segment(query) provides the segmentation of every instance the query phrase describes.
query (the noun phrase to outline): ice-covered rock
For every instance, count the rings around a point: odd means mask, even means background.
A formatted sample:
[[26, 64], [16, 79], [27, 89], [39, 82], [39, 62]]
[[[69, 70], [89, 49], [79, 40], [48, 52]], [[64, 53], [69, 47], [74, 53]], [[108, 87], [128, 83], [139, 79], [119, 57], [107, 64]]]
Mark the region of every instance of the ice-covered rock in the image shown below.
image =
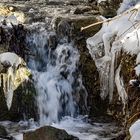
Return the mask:
[[10, 23], [18, 25], [16, 24], [20, 23], [24, 23], [25, 21], [25, 14], [24, 13], [20, 11], [17, 11], [13, 8], [15, 7], [9, 6], [0, 6], [0, 21], [1, 23], [4, 19], [8, 24]]
[[[101, 96], [104, 100], [106, 98], [109, 93], [110, 102], [112, 100], [114, 88], [115, 84], [116, 84], [120, 97], [124, 104], [127, 98], [127, 97], [123, 82], [123, 77], [119, 77], [119, 72], [121, 69], [119, 70], [119, 67], [117, 62], [117, 58], [119, 58], [120, 54], [123, 52], [127, 53], [131, 55], [138, 55], [137, 62], [137, 64], [139, 60], [140, 46], [139, 40], [140, 42], [140, 34], [139, 23], [137, 19], [138, 19], [140, 13], [139, 8], [140, 10], [140, 6], [138, 3], [137, 5], [133, 7], [128, 11], [119, 15], [112, 19], [106, 21], [103, 25], [101, 29], [97, 34], [92, 37], [87, 39], [87, 46], [91, 55], [95, 62], [96, 66], [98, 69], [100, 76]], [[106, 61], [109, 60], [109, 59], [106, 58], [110, 58], [110, 61]], [[123, 88], [123, 93], [122, 91]]]
[[13, 25], [17, 25], [18, 23], [17, 18], [13, 15], [11, 15], [7, 17], [6, 20], [7, 23], [12, 23]]
[[121, 2], [123, 1], [121, 0], [98, 0], [98, 4], [99, 10], [102, 15], [106, 17], [112, 17], [116, 15], [117, 15], [117, 11], [119, 7]]
[[16, 55], [16, 54], [8, 52], [0, 54], [0, 62], [1, 66], [0, 79], [0, 83], [1, 89], [2, 87], [5, 95], [5, 96], [8, 109], [10, 109], [12, 103], [13, 93], [16, 88], [25, 80], [28, 79], [29, 74], [30, 76], [30, 71], [26, 68], [26, 64], [23, 59]]

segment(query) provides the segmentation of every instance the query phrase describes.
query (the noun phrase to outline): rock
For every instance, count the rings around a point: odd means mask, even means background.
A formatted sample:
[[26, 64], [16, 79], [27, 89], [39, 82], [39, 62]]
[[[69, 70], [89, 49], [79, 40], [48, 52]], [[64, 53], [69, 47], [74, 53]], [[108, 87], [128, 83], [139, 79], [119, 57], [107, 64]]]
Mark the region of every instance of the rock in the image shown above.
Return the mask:
[[88, 3], [97, 3], [97, 0], [88, 0]]
[[[35, 104], [35, 93], [36, 93], [33, 85], [31, 81], [28, 81], [28, 80], [31, 75], [30, 71], [29, 70], [26, 66], [26, 64], [24, 60], [20, 57], [13, 53], [7, 52], [5, 53], [1, 53], [0, 56], [0, 61], [1, 65], [0, 70], [1, 68], [0, 77], [1, 84], [0, 87], [0, 102], [1, 100], [0, 107], [0, 120], [16, 120], [23, 119], [23, 118], [26, 113], [26, 117], [34, 117], [38, 114], [34, 111], [36, 109]], [[6, 105], [7, 103], [7, 107]]]
[[[55, 24], [58, 36], [58, 38], [62, 38], [68, 36], [69, 41], [70, 40], [73, 39], [78, 41], [78, 40], [86, 38], [94, 35], [101, 27], [100, 25], [95, 27], [92, 27], [81, 32], [81, 27], [84, 27], [93, 23], [97, 22], [98, 20], [97, 18], [93, 16], [89, 16], [85, 17], [84, 16], [82, 17], [66, 18], [57, 18]], [[85, 43], [84, 45], [86, 45]]]
[[16, 7], [10, 6], [1, 6], [0, 9], [0, 16], [7, 17], [9, 18], [5, 18], [6, 22], [10, 22], [15, 23], [15, 21], [17, 25], [17, 21], [19, 23], [24, 23], [25, 21], [25, 16], [23, 12], [17, 10]]
[[3, 136], [7, 136], [8, 134], [5, 128], [5, 127], [0, 125], [0, 139], [2, 135]]
[[83, 7], [78, 7], [75, 9], [74, 14], [85, 14], [83, 13], [88, 12], [93, 9], [91, 8], [93, 7], [87, 6]]
[[76, 11], [75, 9], [74, 14], [83, 14], [84, 13], [80, 8], [76, 8]]
[[[0, 73], [0, 83], [1, 83], [0, 87], [3, 88], [4, 94], [5, 96], [8, 109], [10, 109], [12, 103], [13, 93], [24, 80], [27, 80], [30, 74], [30, 72], [26, 67], [25, 69], [26, 64], [23, 59], [16, 55], [16, 54], [8, 52], [0, 54], [0, 62], [3, 66], [5, 70], [5, 73]], [[19, 66], [20, 64], [20, 68]], [[2, 70], [1, 72], [3, 72]]]
[[117, 11], [119, 7], [121, 2], [123, 1], [121, 0], [105, 0], [107, 1], [102, 1], [99, 3], [98, 4], [99, 10], [102, 15], [108, 18], [113, 17], [117, 15]]
[[56, 34], [52, 34], [49, 36], [48, 43], [49, 48], [54, 49], [57, 47], [58, 42]]
[[49, 126], [46, 126], [42, 127], [34, 131], [30, 131], [23, 134], [23, 140], [78, 140], [78, 138], [72, 136], [67, 134], [68, 133], [64, 130], [62, 130]]
[[31, 118], [35, 118], [36, 121], [38, 117], [37, 108], [37, 106], [35, 100], [36, 95], [36, 91], [34, 86], [31, 80], [29, 81], [25, 81], [14, 91], [12, 104], [10, 110], [8, 110], [5, 99], [3, 91], [0, 87], [0, 91], [0, 121], [7, 120], [14, 121], [18, 121], [22, 120], [26, 118], [27, 120]]

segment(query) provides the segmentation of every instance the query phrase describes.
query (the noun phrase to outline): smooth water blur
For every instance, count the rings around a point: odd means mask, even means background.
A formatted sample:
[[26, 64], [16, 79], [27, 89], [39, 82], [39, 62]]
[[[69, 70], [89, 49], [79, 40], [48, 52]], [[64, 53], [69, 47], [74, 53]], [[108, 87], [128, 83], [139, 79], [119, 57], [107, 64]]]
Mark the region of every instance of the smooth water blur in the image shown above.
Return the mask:
[[[84, 95], [85, 102], [81, 103], [84, 105], [86, 101], [86, 91], [82, 83], [82, 79], [78, 69], [79, 56], [79, 52], [78, 51], [72, 42], [68, 43], [67, 39], [63, 39], [55, 43], [55, 33], [53, 32], [47, 31], [45, 27], [41, 27], [38, 31], [38, 32], [35, 31], [32, 33], [27, 37], [27, 42], [28, 46], [32, 51], [34, 55], [34, 57], [28, 58], [28, 66], [31, 68], [33, 76], [34, 83], [37, 93], [37, 100], [38, 108], [40, 119], [40, 125], [55, 123], [59, 122], [62, 117], [66, 115], [68, 116], [72, 116], [72, 117], [79, 114], [78, 104], [79, 100], [80, 94], [84, 94], [85, 96]], [[83, 92], [81, 93], [81, 89]]]

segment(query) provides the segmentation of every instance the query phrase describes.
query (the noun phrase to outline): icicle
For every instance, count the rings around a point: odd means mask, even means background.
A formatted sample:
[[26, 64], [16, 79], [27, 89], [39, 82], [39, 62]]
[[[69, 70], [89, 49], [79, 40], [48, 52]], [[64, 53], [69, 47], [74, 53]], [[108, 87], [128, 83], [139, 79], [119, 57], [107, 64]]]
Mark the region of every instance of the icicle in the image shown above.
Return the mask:
[[123, 112], [125, 109], [125, 107], [128, 97], [124, 87], [123, 79], [124, 78], [120, 77], [121, 66], [120, 64], [117, 70], [116, 69], [115, 81], [117, 88], [117, 89], [119, 96], [121, 99], [123, 103], [124, 107], [123, 108]]
[[109, 79], [108, 81], [109, 77], [110, 66], [111, 58], [109, 56], [105, 56], [101, 58], [96, 60], [95, 62], [99, 72], [100, 78], [100, 85], [101, 93], [100, 94], [102, 99], [105, 99], [107, 96], [109, 92]]

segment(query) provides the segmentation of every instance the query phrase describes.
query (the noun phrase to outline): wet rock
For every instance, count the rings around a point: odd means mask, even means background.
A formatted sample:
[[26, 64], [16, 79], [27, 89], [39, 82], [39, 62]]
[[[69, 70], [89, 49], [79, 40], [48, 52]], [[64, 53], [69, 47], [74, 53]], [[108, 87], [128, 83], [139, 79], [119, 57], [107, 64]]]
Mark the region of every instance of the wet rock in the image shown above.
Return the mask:
[[107, 1], [102, 1], [99, 3], [98, 4], [99, 10], [101, 14], [102, 15], [108, 18], [112, 17], [116, 15], [117, 15], [117, 11], [119, 7], [121, 2], [123, 1], [121, 0], [105, 0]]
[[83, 14], [85, 12], [83, 11], [79, 8], [77, 8], [74, 12], [74, 14]]
[[5, 127], [0, 125], [0, 139], [2, 135], [3, 137], [8, 135], [7, 131], [6, 131]]
[[38, 117], [37, 108], [36, 101], [35, 103], [36, 92], [35, 88], [32, 82], [30, 81], [26, 81], [21, 84], [14, 92], [13, 98], [12, 105], [10, 109], [11, 110], [8, 110], [5, 99], [3, 90], [0, 87], [0, 117], [0, 121], [8, 120], [13, 121], [18, 121], [22, 120], [26, 118], [26, 119], [35, 118], [36, 121]]
[[30, 54], [30, 52], [28, 48], [25, 46], [27, 46], [25, 41], [26, 37], [27, 31], [23, 25], [21, 24], [17, 24], [19, 25], [11, 25], [11, 27], [6, 26], [8, 25], [0, 26], [0, 53], [7, 52], [7, 51], [16, 53], [16, 54], [20, 56], [21, 56], [24, 60], [26, 55]]
[[9, 136], [7, 130], [6, 129], [8, 128], [3, 127], [5, 126], [0, 125], [0, 140], [16, 140], [11, 136]]
[[71, 26], [69, 22], [67, 21], [69, 20], [63, 20], [63, 19], [58, 23], [57, 28], [57, 32], [59, 40], [63, 39], [64, 37], [67, 38], [68, 41], [70, 41], [71, 30]]
[[85, 0], [68, 0], [64, 2], [68, 5], [78, 5], [83, 3], [87, 3], [86, 2]]
[[72, 136], [67, 134], [68, 133], [64, 130], [62, 130], [55, 128], [54, 128], [50, 126], [45, 126], [43, 127], [42, 127], [34, 131], [30, 131], [23, 134], [23, 140], [32, 140], [30, 139], [35, 140], [78, 140], [78, 138]]
[[[84, 40], [85, 43], [86, 37], [87, 38], [94, 35], [101, 27], [100, 25], [95, 27], [92, 27], [81, 32], [81, 28], [96, 22], [98, 22], [98, 19], [94, 16], [88, 16], [86, 17], [65, 18], [57, 18], [55, 24], [58, 36], [60, 38], [68, 37], [69, 40], [75, 40], [78, 44], [80, 40]], [[83, 44], [85, 45], [87, 44]]]
[[87, 6], [83, 7], [78, 7], [75, 9], [74, 14], [85, 14], [83, 13], [88, 12], [93, 9], [91, 8], [93, 7]]
[[57, 47], [58, 42], [56, 34], [53, 34], [49, 36], [48, 44], [49, 48], [54, 49]]

